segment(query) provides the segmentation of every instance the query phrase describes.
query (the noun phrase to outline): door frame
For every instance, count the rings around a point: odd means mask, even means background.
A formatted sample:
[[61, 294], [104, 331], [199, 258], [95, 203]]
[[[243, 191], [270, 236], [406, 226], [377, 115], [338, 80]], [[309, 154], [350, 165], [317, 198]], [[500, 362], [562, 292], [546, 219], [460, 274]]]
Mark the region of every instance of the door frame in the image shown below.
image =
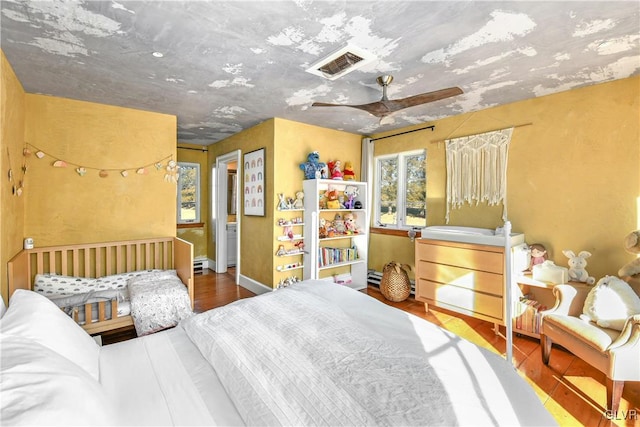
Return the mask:
[[212, 196], [213, 201], [212, 218], [215, 228], [215, 245], [216, 249], [215, 260], [216, 265], [215, 269], [216, 273], [223, 273], [227, 271], [227, 199], [228, 173], [228, 163], [237, 162], [238, 177], [236, 180], [236, 214], [237, 234], [238, 238], [236, 248], [236, 264], [235, 283], [239, 285], [239, 281], [241, 266], [240, 249], [241, 223], [241, 204], [240, 206], [241, 197], [240, 180], [241, 150], [235, 150], [217, 157], [215, 163], [214, 171], [212, 171]]

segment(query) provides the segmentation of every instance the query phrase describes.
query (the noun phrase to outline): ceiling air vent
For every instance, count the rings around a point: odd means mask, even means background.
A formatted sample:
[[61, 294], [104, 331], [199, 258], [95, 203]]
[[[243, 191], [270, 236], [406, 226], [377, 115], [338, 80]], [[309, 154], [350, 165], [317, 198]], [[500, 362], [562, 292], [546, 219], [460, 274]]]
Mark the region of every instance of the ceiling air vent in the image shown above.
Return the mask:
[[375, 59], [375, 56], [364, 50], [352, 45], [348, 45], [343, 48], [320, 60], [311, 65], [306, 71], [312, 74], [320, 76], [330, 80], [334, 80], [369, 63]]

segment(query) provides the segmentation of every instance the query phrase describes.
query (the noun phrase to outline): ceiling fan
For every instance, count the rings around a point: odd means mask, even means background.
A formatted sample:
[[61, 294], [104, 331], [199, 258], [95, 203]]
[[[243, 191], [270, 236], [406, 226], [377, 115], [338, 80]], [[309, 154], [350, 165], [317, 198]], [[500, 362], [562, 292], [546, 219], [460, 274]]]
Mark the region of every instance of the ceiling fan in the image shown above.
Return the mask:
[[453, 87], [439, 90], [420, 94], [401, 99], [389, 100], [387, 96], [387, 87], [393, 80], [393, 76], [389, 75], [377, 76], [377, 82], [383, 89], [382, 99], [376, 102], [358, 105], [338, 104], [315, 102], [311, 105], [317, 107], [333, 107], [338, 106], [356, 108], [367, 112], [381, 119], [397, 111], [410, 107], [432, 102], [462, 94], [463, 92], [459, 87]]

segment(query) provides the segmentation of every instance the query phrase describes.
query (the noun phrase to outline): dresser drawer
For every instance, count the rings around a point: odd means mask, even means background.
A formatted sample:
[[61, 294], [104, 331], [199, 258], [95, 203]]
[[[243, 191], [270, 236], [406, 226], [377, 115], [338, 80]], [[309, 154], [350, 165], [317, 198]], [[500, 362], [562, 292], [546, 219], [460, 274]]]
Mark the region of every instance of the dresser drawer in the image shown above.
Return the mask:
[[416, 286], [416, 299], [420, 301], [424, 302], [448, 309], [460, 311], [470, 315], [477, 314], [497, 320], [501, 321], [503, 317], [503, 297], [486, 294], [450, 284], [443, 284], [421, 279], [419, 279]]
[[441, 245], [419, 242], [416, 246], [416, 260], [448, 265], [464, 268], [500, 274], [504, 272], [503, 258], [503, 253], [499, 251], [492, 251], [445, 245]]
[[444, 284], [452, 284], [459, 287], [499, 296], [503, 296], [503, 275], [484, 271], [472, 270], [454, 266], [423, 261], [419, 261], [416, 267], [417, 270], [416, 277], [432, 282]]

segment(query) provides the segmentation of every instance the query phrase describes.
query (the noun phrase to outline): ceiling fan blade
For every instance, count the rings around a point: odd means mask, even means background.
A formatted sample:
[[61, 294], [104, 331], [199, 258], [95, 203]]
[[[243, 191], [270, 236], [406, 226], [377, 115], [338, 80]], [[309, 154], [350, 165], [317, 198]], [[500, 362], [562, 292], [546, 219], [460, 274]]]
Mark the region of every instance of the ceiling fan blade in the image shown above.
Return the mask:
[[462, 94], [463, 92], [460, 88], [456, 87], [448, 88], [416, 95], [401, 99], [386, 101], [387, 106], [393, 111], [397, 111], [401, 109], [437, 101]]
[[347, 107], [359, 109], [367, 112], [377, 117], [382, 118], [386, 116], [402, 109], [432, 102], [462, 94], [463, 92], [458, 86], [448, 88], [416, 95], [401, 99], [393, 100], [385, 100], [384, 98], [380, 101], [360, 105], [338, 104], [317, 102], [313, 102], [312, 106], [332, 107]]

